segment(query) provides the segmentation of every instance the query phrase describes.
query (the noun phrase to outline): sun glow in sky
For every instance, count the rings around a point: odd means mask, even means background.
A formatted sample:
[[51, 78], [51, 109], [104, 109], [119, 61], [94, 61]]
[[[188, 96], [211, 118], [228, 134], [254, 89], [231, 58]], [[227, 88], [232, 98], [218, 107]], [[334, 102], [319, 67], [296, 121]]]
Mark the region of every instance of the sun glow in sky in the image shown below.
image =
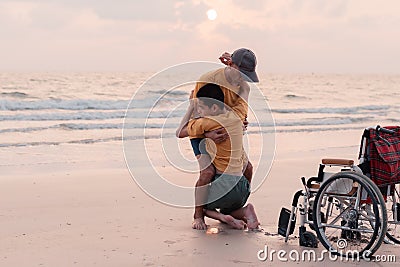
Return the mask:
[[207, 16], [209, 20], [215, 20], [217, 17], [217, 13], [215, 9], [209, 9], [207, 12]]
[[386, 0], [381, 3], [374, 0], [343, 0], [331, 1], [309, 0], [267, 1], [263, 0], [241, 1], [235, 0], [115, 1], [41, 0], [0, 0], [0, 71], [156, 71], [180, 63], [197, 60], [218, 62], [218, 56], [225, 51], [231, 52], [240, 47], [250, 48], [256, 53], [258, 60], [258, 70], [267, 72], [302, 73], [400, 73], [400, 63], [398, 59], [400, 43], [400, 0]]

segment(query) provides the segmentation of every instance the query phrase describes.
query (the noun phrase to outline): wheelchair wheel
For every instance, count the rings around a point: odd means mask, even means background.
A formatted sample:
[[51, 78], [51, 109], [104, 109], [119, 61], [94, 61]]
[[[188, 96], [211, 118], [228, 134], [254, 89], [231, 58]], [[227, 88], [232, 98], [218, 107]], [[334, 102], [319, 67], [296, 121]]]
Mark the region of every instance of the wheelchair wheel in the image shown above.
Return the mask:
[[400, 244], [400, 185], [396, 184], [398, 185], [392, 185], [390, 194], [388, 193], [386, 204], [388, 216], [387, 231], [386, 236], [392, 241], [397, 244]]
[[[375, 195], [377, 201], [379, 214], [379, 218], [381, 219], [381, 224], [379, 228], [378, 229], [378, 235], [376, 239], [374, 244], [369, 249], [369, 253], [370, 251], [371, 255], [375, 253], [382, 243], [384, 241], [385, 235], [387, 235], [388, 220], [387, 213], [386, 203], [387, 203], [384, 198], [379, 187], [368, 177], [362, 174], [357, 173], [353, 173], [356, 175], [360, 177], [366, 182], [370, 185], [372, 193]], [[375, 216], [372, 213], [371, 216]]]
[[[346, 257], [370, 257], [380, 246], [384, 238], [386, 231], [386, 208], [381, 194], [376, 185], [369, 181], [367, 177], [350, 172], [341, 172], [334, 175], [322, 184], [316, 196], [313, 212], [313, 220], [316, 232], [320, 241], [326, 249], [335, 255]], [[320, 215], [325, 214], [324, 218]]]

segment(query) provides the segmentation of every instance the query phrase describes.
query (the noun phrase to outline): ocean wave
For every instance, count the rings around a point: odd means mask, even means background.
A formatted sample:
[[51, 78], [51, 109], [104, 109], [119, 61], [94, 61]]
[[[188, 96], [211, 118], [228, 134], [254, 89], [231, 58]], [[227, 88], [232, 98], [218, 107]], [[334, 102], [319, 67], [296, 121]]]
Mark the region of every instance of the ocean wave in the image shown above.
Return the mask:
[[12, 92], [4, 92], [0, 94], [3, 96], [9, 97], [20, 98], [28, 98], [29, 96], [28, 94], [21, 92], [16, 91]]
[[0, 133], [18, 132], [33, 132], [46, 130], [54, 128], [58, 128], [58, 126], [48, 126], [46, 127], [28, 127], [14, 128], [0, 129]]
[[181, 90], [176, 90], [176, 89], [174, 90], [169, 90], [171, 91], [163, 90], [150, 90], [149, 92], [159, 95], [164, 95], [164, 94], [168, 95], [177, 96], [189, 96], [189, 92]]
[[314, 127], [288, 128], [268, 129], [264, 129], [261, 131], [257, 131], [249, 130], [245, 133], [251, 135], [251, 134], [270, 133], [292, 133], [311, 132], [316, 132], [333, 131], [337, 131], [356, 130], [360, 130], [361, 135], [362, 134], [363, 129], [367, 128], [363, 126], [350, 126], [342, 127], [339, 126], [335, 127]]
[[121, 119], [125, 117], [125, 112], [120, 111], [118, 112], [87, 112], [65, 113], [42, 113], [26, 114], [4, 115], [0, 115], [0, 121], [57, 121], [80, 120], [96, 120], [117, 119]]
[[[106, 138], [89, 138], [66, 141], [44, 141], [30, 142], [8, 143], [0, 143], [0, 148], [18, 147], [39, 146], [56, 146], [66, 144], [90, 144], [110, 142], [120, 141], [141, 140], [143, 139], [143, 135], [133, 135], [129, 132], [125, 132], [124, 136], [120, 135], [115, 136]], [[361, 126], [354, 126], [342, 127], [316, 127], [315, 128], [303, 127], [294, 129], [278, 128], [277, 129], [270, 127], [261, 129], [261, 131], [257, 130], [251, 130], [251, 129], [246, 132], [247, 135], [260, 134], [283, 133], [291, 133], [312, 132], [337, 131], [360, 130], [360, 135], [365, 127]], [[144, 139], [176, 138], [174, 131], [161, 134], [148, 134], [144, 136]], [[83, 130], [86, 126], [69, 126], [67, 127], [75, 128], [77, 127]], [[122, 124], [116, 124], [112, 127], [120, 128]], [[95, 128], [90, 126], [89, 128]]]
[[[88, 144], [101, 143], [108, 142], [121, 141], [123, 136], [113, 136], [115, 137], [103, 138], [90, 138], [82, 139], [67, 141], [53, 141], [49, 142], [45, 141], [32, 142], [10, 143], [0, 143], [0, 148], [18, 147], [39, 146], [56, 146], [66, 144]], [[123, 138], [125, 141], [132, 140], [139, 140], [144, 139], [140, 136], [124, 136]], [[157, 135], [147, 135], [146, 134], [145, 139], [159, 139], [160, 135], [155, 134]], [[172, 138], [176, 135], [172, 134], [168, 134], [166, 135], [162, 135], [166, 138]]]
[[178, 118], [184, 116], [184, 110], [180, 110], [170, 113], [170, 111], [166, 110], [151, 111], [144, 109], [136, 109], [138, 110], [131, 111], [126, 114], [125, 115], [125, 111], [108, 111], [110, 112], [98, 111], [90, 112], [86, 111], [69, 113], [54, 112], [48, 113], [40, 113], [18, 114], [14, 114], [0, 115], [0, 121], [52, 121], [87, 120], [91, 121], [98, 120], [120, 119], [127, 118], [128, 120], [133, 119], [146, 119], [159, 118], [163, 119], [168, 118]]
[[73, 110], [123, 110], [127, 108], [129, 101], [123, 100], [100, 100], [80, 99], [74, 100], [52, 99], [33, 101], [17, 101], [5, 99], [1, 99], [0, 102], [0, 110], [18, 111], [19, 110], [43, 110], [50, 109]]
[[310, 99], [304, 96], [293, 94], [287, 94], [283, 97], [285, 98], [292, 99]]
[[122, 129], [144, 129], [142, 128], [151, 129], [176, 129], [180, 123], [147, 123], [144, 127], [144, 123], [120, 123], [64, 123], [47, 126], [39, 127], [24, 127], [12, 128], [0, 129], [0, 133], [4, 133], [19, 132], [23, 133], [36, 132], [43, 131], [51, 129], [72, 130], [99, 130]]
[[340, 107], [334, 108], [336, 107], [316, 108], [307, 108], [285, 109], [272, 109], [272, 112], [277, 113], [293, 113], [297, 114], [306, 113], [319, 114], [317, 113], [326, 114], [362, 114], [366, 112], [374, 111], [378, 112], [379, 111], [386, 111], [394, 107], [387, 105], [371, 105], [369, 106], [346, 107]]
[[132, 101], [126, 100], [107, 100], [85, 99], [76, 99], [72, 100], [52, 98], [44, 100], [31, 101], [27, 101], [4, 99], [0, 99], [0, 110], [14, 111], [27, 110], [51, 110], [49, 109], [58, 110], [125, 110], [129, 107], [130, 109], [137, 108], [151, 108], [155, 106], [161, 107], [164, 106], [168, 106], [182, 100], [172, 95], [166, 95], [161, 98], [158, 96], [153, 96], [133, 99]]
[[121, 137], [114, 137], [110, 138], [94, 139], [89, 138], [89, 139], [76, 140], [65, 142], [61, 141], [45, 142], [42, 141], [38, 142], [32, 142], [12, 143], [0, 143], [0, 147], [6, 148], [9, 147], [17, 147], [38, 146], [55, 146], [65, 144], [88, 144], [99, 143], [104, 142], [117, 141], [121, 140]]
[[166, 123], [168, 124], [160, 123], [147, 123], [144, 127], [144, 124], [140, 123], [114, 123], [92, 124], [70, 123], [63, 123], [65, 124], [60, 124], [54, 127], [71, 130], [86, 130], [109, 129], [140, 129], [144, 128], [149, 129], [176, 129], [179, 125], [179, 123]]
[[[121, 122], [97, 123], [63, 123], [40, 127], [25, 127], [1, 129], [0, 133], [21, 132], [37, 132], [50, 129], [71, 130], [97, 130], [128, 129], [175, 129], [179, 126], [179, 121], [163, 123], [164, 122], [156, 122], [139, 120], [137, 123], [129, 120], [124, 123], [121, 119]], [[374, 124], [376, 121], [374, 117], [354, 118], [346, 117], [342, 118], [338, 117], [334, 117], [330, 118], [311, 119], [279, 121], [259, 124], [252, 122], [249, 123], [249, 128], [271, 128], [275, 126], [282, 129], [288, 127], [294, 127], [319, 126], [324, 127], [344, 125]], [[307, 128], [311, 131], [316, 131], [315, 128]], [[61, 120], [60, 118], [56, 120]], [[116, 116], [117, 118], [121, 117]]]
[[373, 121], [375, 117], [369, 116], [365, 117], [358, 118], [348, 117], [338, 117], [322, 118], [318, 118], [308, 119], [297, 121], [281, 121], [283, 122], [278, 121], [276, 122], [276, 126], [316, 126], [321, 125], [319, 126], [327, 125], [325, 126], [333, 125], [354, 124], [366, 122]]

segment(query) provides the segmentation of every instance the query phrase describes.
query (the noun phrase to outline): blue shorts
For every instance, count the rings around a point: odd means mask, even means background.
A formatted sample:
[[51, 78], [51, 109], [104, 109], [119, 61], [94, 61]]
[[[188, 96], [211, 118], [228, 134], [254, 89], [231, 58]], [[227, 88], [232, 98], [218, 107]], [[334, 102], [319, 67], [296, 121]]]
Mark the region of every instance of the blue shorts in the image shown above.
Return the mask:
[[190, 140], [194, 154], [197, 156], [201, 154], [205, 154], [209, 155], [207, 151], [206, 152], [205, 138], [192, 138], [194, 139], [190, 139]]

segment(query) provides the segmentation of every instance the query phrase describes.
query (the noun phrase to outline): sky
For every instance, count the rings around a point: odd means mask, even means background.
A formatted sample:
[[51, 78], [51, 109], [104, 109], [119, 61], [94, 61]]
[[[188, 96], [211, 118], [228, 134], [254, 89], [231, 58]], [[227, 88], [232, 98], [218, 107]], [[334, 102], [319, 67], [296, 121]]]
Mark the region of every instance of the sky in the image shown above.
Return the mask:
[[[190, 0], [186, 1], [148, 0], [143, 1], [125, 0], [0, 0], [0, 71], [158, 71], [173, 65], [191, 61], [218, 61], [219, 55], [226, 51], [231, 52], [240, 47], [250, 48], [257, 54], [258, 63], [257, 70], [261, 72], [280, 73], [400, 73], [400, 0], [249, 0]], [[215, 20], [208, 19], [206, 12], [212, 8], [218, 13]]]

